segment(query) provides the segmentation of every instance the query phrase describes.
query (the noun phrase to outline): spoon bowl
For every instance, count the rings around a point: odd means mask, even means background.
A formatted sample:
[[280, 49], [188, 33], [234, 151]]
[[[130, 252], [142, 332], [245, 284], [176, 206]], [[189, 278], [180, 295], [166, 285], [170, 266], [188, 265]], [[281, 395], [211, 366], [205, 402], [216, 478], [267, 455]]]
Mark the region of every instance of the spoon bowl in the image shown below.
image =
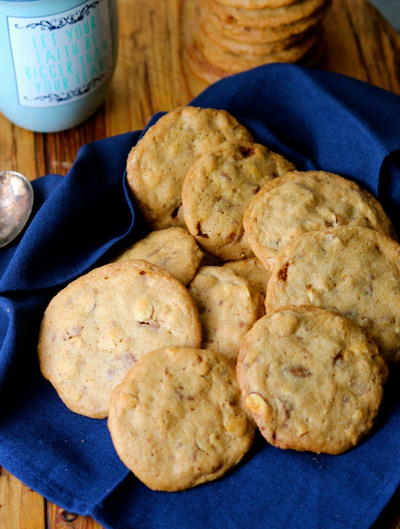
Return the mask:
[[31, 184], [22, 174], [12, 171], [0, 171], [0, 248], [4, 247], [14, 240], [20, 233], [26, 224], [32, 211], [33, 201], [33, 190]]

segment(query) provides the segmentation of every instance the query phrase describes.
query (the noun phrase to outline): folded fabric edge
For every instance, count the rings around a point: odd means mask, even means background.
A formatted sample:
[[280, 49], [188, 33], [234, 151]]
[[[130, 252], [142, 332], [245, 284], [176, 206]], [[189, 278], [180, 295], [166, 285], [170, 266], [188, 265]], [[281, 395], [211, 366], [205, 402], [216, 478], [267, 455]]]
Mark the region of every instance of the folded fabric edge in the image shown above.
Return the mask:
[[[131, 232], [135, 223], [135, 210], [124, 174], [122, 172], [120, 181], [125, 199], [125, 205], [129, 209], [130, 217], [130, 222], [121, 233], [116, 234], [113, 238], [104, 243], [102, 247], [91, 255], [84, 268], [76, 267], [72, 267], [70, 273], [52, 282], [40, 282], [29, 290], [34, 291], [57, 287], [70, 281], [94, 267], [110, 249], [128, 236]], [[67, 182], [70, 172], [64, 177], [60, 177], [54, 190], [48, 195], [35, 213], [11, 257], [7, 267], [0, 279], [0, 294], [6, 295], [12, 292], [22, 292], [28, 290], [27, 288], [16, 288], [16, 286], [8, 285], [7, 277], [9, 276], [12, 284], [13, 273], [10, 269], [14, 256], [18, 257], [19, 252], [21, 252], [23, 245], [27, 245], [31, 226], [35, 229], [35, 223], [41, 222], [40, 216], [43, 212], [47, 202], [52, 199], [54, 193], [59, 192], [64, 181]], [[135, 144], [141, 131], [135, 131], [135, 132], [117, 136], [96, 142], [90, 143], [80, 148], [73, 166], [81, 159], [83, 149], [111, 139], [123, 140], [132, 138], [133, 144]], [[47, 178], [49, 175], [37, 179], [39, 180]]]

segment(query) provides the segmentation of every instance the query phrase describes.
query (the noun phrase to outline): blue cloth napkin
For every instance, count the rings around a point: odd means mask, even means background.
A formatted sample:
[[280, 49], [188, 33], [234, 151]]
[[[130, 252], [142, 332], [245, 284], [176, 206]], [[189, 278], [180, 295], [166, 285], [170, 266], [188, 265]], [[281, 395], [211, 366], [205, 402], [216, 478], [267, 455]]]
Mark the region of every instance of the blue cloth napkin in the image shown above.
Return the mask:
[[[68, 510], [93, 516], [109, 529], [283, 529], [364, 529], [371, 525], [400, 483], [400, 410], [398, 384], [399, 368], [393, 368], [379, 420], [372, 434], [356, 448], [339, 457], [279, 450], [270, 446], [260, 437], [242, 463], [219, 480], [179, 493], [151, 492], [125, 469], [114, 452], [105, 421], [85, 418], [70, 412], [39, 373], [36, 352], [38, 331], [43, 311], [52, 296], [69, 281], [93, 267], [107, 262], [117, 250], [141, 236], [146, 228], [134, 206], [123, 177], [126, 157], [141, 133], [130, 133], [83, 146], [68, 176], [48, 175], [34, 182], [35, 194], [34, 214], [27, 229], [14, 245], [0, 252], [0, 464], [31, 487]], [[227, 109], [250, 129], [257, 140], [288, 157], [301, 169], [322, 169], [342, 174], [359, 182], [380, 198], [396, 227], [400, 229], [400, 97], [367, 84], [339, 75], [288, 65], [269, 65], [225, 79], [206, 90], [192, 102], [197, 106]]]

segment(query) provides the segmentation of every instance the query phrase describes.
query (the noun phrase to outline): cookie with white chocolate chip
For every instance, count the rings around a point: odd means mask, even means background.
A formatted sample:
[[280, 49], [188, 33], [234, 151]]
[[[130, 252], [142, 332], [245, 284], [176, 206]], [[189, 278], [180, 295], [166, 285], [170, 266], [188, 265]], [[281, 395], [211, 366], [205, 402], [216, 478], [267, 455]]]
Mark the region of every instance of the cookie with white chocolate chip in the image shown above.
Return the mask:
[[119, 456], [128, 468], [144, 483], [153, 490], [172, 491], [183, 490], [218, 478], [239, 462], [251, 446], [255, 427], [241, 406], [240, 391], [236, 380], [234, 367], [229, 360], [213, 351], [181, 347], [165, 347], [149, 353], [139, 360], [112, 394], [108, 424], [114, 445]]
[[339, 454], [355, 446], [372, 427], [379, 408], [387, 373], [386, 365], [375, 344], [359, 326], [342, 316], [311, 306], [291, 306], [279, 310], [260, 319], [246, 335], [242, 344], [237, 365], [237, 375], [245, 403], [267, 441], [280, 448], [321, 453]]
[[107, 416], [111, 391], [121, 381], [132, 366], [141, 356], [154, 349], [164, 345], [183, 345], [197, 348], [201, 342], [201, 327], [198, 312], [191, 297], [183, 285], [169, 273], [145, 261], [133, 260], [103, 266], [94, 270], [72, 282], [52, 299], [45, 312], [41, 327], [38, 349], [42, 374], [51, 382], [66, 405], [74, 412], [94, 418], [103, 418]]

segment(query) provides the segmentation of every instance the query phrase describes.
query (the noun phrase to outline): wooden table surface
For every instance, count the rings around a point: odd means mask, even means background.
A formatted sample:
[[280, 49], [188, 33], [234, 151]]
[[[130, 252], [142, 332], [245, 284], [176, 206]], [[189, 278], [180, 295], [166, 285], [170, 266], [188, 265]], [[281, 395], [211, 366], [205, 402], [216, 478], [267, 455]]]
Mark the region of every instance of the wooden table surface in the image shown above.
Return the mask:
[[[0, 115], [0, 168], [20, 171], [32, 179], [49, 172], [65, 174], [72, 164], [78, 149], [84, 143], [142, 127], [153, 113], [160, 110], [168, 110], [188, 102], [204, 85], [189, 75], [181, 60], [182, 0], [119, 0], [120, 26], [120, 51], [118, 65], [111, 90], [104, 106], [91, 120], [79, 127], [63, 133], [43, 135], [29, 132], [14, 126]], [[400, 94], [400, 38], [374, 8], [363, 0], [335, 0], [326, 21], [327, 52], [320, 67], [352, 76]], [[66, 512], [47, 501], [21, 483], [4, 469], [0, 470], [0, 529], [100, 529], [99, 525], [91, 519]], [[400, 491], [398, 491], [377, 522], [373, 529], [400, 529]]]

